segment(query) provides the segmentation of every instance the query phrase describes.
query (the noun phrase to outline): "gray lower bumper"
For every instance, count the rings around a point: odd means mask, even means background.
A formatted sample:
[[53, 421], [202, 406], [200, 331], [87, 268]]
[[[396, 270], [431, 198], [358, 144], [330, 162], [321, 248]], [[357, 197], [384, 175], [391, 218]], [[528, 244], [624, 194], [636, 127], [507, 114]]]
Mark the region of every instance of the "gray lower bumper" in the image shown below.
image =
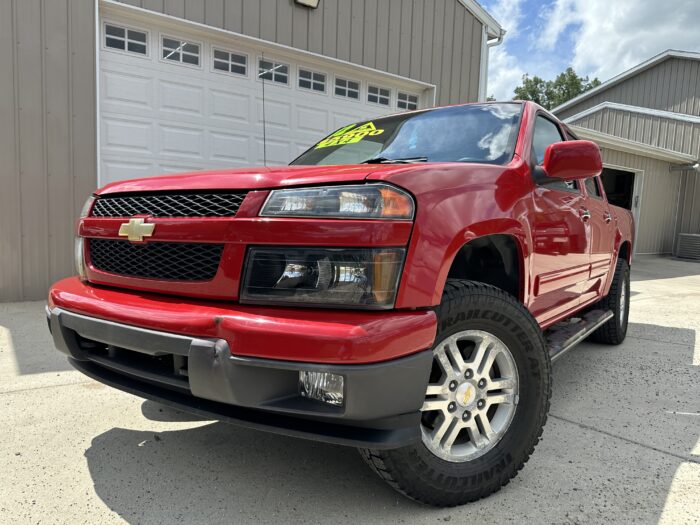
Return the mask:
[[[69, 355], [74, 366], [91, 377], [126, 391], [205, 415], [266, 430], [338, 443], [381, 448], [394, 448], [420, 439], [418, 422], [433, 355], [428, 351], [383, 363], [367, 365], [331, 365], [281, 361], [232, 356], [225, 340], [204, 339], [148, 330], [85, 316], [55, 308], [46, 313], [57, 349]], [[345, 402], [343, 407], [330, 406], [301, 397], [298, 392], [298, 377], [301, 370], [325, 371], [343, 375], [345, 379]], [[173, 363], [174, 368], [162, 367], [164, 361]]]

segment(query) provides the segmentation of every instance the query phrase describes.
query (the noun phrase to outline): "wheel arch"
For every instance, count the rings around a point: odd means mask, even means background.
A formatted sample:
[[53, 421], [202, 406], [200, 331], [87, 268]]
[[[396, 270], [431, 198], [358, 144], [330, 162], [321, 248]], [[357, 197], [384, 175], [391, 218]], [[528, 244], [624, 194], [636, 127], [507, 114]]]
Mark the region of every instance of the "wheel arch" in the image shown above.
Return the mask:
[[[526, 276], [527, 244], [525, 233], [517, 221], [490, 221], [470, 227], [458, 241], [464, 239], [465, 241], [453, 243], [450, 256], [446, 257], [444, 268], [438, 283], [438, 293], [441, 293], [448, 278], [464, 279], [487, 283], [505, 291], [524, 303], [528, 284]], [[493, 222], [501, 223], [496, 226]]]

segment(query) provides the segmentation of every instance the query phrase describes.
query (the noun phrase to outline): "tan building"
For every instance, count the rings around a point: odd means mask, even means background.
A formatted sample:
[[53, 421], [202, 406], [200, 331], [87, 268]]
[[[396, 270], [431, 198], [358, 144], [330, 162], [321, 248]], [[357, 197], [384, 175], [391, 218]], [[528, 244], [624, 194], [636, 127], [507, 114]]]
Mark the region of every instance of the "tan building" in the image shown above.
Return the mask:
[[601, 146], [605, 168], [603, 178], [607, 194], [612, 201], [633, 211], [637, 225], [636, 254], [672, 253], [681, 257], [700, 258], [700, 176], [698, 164], [700, 157], [700, 54], [670, 50], [660, 54], [554, 109], [555, 114], [570, 125], [579, 137], [595, 141]]
[[[7, 0], [0, 3], [0, 180], [0, 302], [43, 298], [50, 283], [73, 272], [73, 220], [86, 197], [99, 185], [122, 179], [209, 168], [288, 163], [322, 135], [349, 122], [401, 110], [485, 99], [488, 48], [501, 42], [504, 30], [475, 0], [130, 0], [123, 2], [104, 0]], [[266, 71], [264, 111], [261, 70]], [[263, 143], [263, 115], [267, 140]]]

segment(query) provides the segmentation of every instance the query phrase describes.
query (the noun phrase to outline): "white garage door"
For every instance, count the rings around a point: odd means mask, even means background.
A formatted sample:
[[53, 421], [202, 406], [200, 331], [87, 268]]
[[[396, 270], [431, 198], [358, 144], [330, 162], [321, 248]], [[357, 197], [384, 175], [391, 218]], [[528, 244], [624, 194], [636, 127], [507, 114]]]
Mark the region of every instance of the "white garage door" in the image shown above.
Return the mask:
[[[110, 16], [103, 18], [101, 25], [100, 76], [100, 184], [142, 176], [202, 169], [263, 165], [265, 155], [268, 165], [285, 165], [327, 133], [347, 123], [422, 105], [431, 95], [425, 85], [341, 64], [299, 52], [272, 47], [265, 49], [260, 42], [213, 33], [190, 32], [187, 27], [170, 26]], [[265, 82], [266, 149], [263, 148], [263, 86], [258, 74], [260, 65], [272, 70]]]

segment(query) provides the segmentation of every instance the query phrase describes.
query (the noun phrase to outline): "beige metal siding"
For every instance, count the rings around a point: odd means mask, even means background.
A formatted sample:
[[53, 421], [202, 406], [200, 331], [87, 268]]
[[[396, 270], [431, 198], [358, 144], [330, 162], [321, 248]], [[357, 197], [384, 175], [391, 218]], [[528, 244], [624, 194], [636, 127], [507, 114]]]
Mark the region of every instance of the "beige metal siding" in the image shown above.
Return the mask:
[[598, 92], [594, 95], [576, 104], [557, 113], [560, 118], [565, 119], [594, 106], [606, 101], [682, 113], [690, 115], [700, 116], [700, 60], [680, 58], [670, 58], [616, 85]]
[[0, 301], [44, 298], [51, 282], [73, 272], [73, 221], [85, 198], [94, 190], [96, 182], [94, 28], [93, 3], [79, 0], [53, 0], [49, 2], [9, 0], [0, 3], [0, 102], [0, 178], [2, 190], [0, 194]]
[[607, 108], [570, 122], [572, 124], [595, 130], [622, 138], [658, 147], [692, 155], [700, 159], [700, 123], [687, 122], [650, 115], [635, 113], [611, 108]]
[[287, 45], [437, 85], [437, 104], [446, 104], [478, 100], [482, 24], [457, 0], [321, 0], [318, 10], [302, 7], [288, 0], [121, 0], [127, 4]]
[[700, 234], [700, 174], [690, 171], [684, 173], [682, 177], [682, 182], [679, 207], [679, 218], [676, 233], [689, 233]]
[[607, 149], [602, 149], [604, 163], [636, 170], [642, 170], [644, 174], [642, 195], [640, 208], [641, 212], [640, 221], [637, 226], [636, 249], [637, 254], [660, 253], [672, 253], [674, 232], [676, 225], [676, 212], [681, 180], [681, 173], [669, 172], [669, 163], [636, 155]]

